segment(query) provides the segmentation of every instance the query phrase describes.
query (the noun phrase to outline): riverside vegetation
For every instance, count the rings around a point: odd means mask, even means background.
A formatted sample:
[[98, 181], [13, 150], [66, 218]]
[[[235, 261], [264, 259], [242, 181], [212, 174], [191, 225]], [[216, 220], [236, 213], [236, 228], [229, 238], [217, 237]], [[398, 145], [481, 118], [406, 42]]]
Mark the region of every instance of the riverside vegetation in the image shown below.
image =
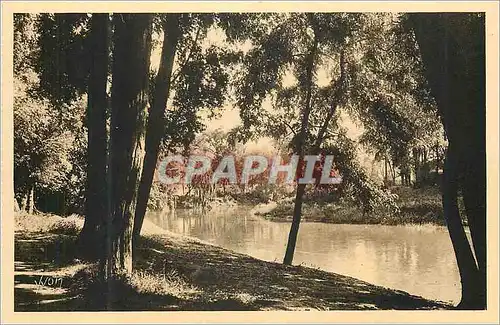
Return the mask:
[[[390, 210], [379, 207], [368, 213], [364, 211], [351, 202], [347, 201], [335, 203], [329, 202], [325, 198], [309, 197], [305, 198], [303, 209], [303, 221], [310, 222], [318, 222], [344, 224], [371, 224], [394, 225], [423, 224], [432, 224], [441, 226], [445, 226], [440, 190], [436, 187], [429, 187], [421, 188], [395, 187], [390, 190], [396, 195], [396, 202], [399, 208], [397, 212], [391, 212]], [[278, 203], [276, 207], [270, 211], [258, 214], [271, 221], [283, 222], [287, 222], [291, 221], [293, 213], [293, 200], [285, 200]], [[464, 212], [463, 200], [459, 199], [459, 209]], [[467, 224], [467, 220], [464, 219], [462, 223]]]

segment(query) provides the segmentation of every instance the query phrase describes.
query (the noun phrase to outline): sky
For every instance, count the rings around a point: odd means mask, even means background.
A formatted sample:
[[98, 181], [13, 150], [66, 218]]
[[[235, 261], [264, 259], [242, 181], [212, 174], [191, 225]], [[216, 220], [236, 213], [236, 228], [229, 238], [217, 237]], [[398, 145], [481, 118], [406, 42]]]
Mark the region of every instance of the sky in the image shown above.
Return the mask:
[[[234, 106], [231, 103], [227, 102], [219, 111], [221, 112], [219, 117], [209, 120], [206, 116], [202, 118], [206, 127], [207, 132], [219, 129], [227, 132], [241, 123], [238, 108]], [[363, 131], [362, 127], [356, 124], [345, 112], [341, 111], [340, 120], [340, 124], [347, 129], [347, 135], [354, 140], [358, 139], [361, 135]], [[271, 152], [276, 151], [270, 138], [263, 137], [258, 140], [245, 144], [245, 148], [247, 152]], [[208, 47], [212, 45], [223, 46], [229, 45], [225, 41], [225, 35], [223, 30], [219, 28], [213, 28], [208, 31], [207, 37], [204, 40], [202, 47]], [[358, 154], [359, 161], [366, 168], [368, 172], [376, 174], [380, 177], [380, 167], [376, 167], [373, 171], [373, 157], [363, 149], [359, 149]], [[324, 86], [331, 82], [331, 66], [325, 65], [317, 71], [318, 86]], [[151, 61], [151, 68], [157, 71], [161, 56], [161, 40], [153, 50]], [[295, 83], [295, 78], [292, 73], [286, 73], [283, 80], [284, 85], [290, 85]], [[251, 43], [238, 44], [239, 50], [248, 51], [251, 47]], [[264, 101], [262, 108], [269, 111], [272, 110], [270, 101]], [[163, 38], [163, 35], [156, 35], [155, 38]], [[177, 68], [174, 63], [174, 71]]]

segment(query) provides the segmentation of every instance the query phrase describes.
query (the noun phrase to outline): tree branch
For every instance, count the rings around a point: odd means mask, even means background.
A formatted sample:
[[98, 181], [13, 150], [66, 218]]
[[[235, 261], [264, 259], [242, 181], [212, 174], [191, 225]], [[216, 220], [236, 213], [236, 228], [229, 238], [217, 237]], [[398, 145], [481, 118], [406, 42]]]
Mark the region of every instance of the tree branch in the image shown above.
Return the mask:
[[316, 153], [320, 148], [323, 141], [325, 137], [326, 132], [331, 119], [336, 111], [338, 105], [339, 105], [344, 94], [345, 74], [345, 66], [346, 64], [345, 59], [345, 55], [344, 50], [341, 50], [340, 57], [340, 69], [341, 71], [339, 79], [336, 81], [334, 87], [335, 89], [332, 102], [327, 117], [326, 117], [322, 126], [318, 133], [315, 144], [313, 149]]
[[185, 65], [190, 59], [193, 52], [193, 48], [196, 44], [198, 41], [200, 35], [201, 27], [202, 26], [198, 26], [198, 27], [195, 38], [191, 46], [190, 48], [189, 46], [189, 52], [186, 58], [179, 66], [177, 70], [177, 71], [174, 72], [172, 80], [172, 84], [176, 82], [177, 78], [179, 77], [182, 70], [182, 69]]
[[286, 127], [287, 126], [294, 135], [297, 135], [296, 131], [295, 131], [291, 125], [286, 121], [283, 121], [283, 125], [284, 123]]

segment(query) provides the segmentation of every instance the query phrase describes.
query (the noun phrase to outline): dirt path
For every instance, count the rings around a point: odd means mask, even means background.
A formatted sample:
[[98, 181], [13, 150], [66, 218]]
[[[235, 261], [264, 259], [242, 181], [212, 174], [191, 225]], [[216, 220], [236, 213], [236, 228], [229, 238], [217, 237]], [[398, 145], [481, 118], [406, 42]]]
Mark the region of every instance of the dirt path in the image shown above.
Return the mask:
[[81, 290], [85, 284], [75, 281], [75, 274], [89, 266], [69, 257], [73, 255], [73, 236], [47, 233], [24, 233], [16, 232], [15, 239], [15, 283], [14, 287], [15, 301], [15, 311], [58, 311], [75, 309], [82, 297]]

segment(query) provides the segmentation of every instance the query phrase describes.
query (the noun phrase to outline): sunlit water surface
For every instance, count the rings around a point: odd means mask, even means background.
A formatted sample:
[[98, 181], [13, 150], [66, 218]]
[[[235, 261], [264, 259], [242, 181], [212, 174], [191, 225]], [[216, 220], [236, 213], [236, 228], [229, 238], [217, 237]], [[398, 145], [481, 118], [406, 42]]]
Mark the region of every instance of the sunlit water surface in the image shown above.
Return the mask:
[[[300, 264], [358, 278], [374, 284], [404, 291], [431, 299], [458, 303], [460, 296], [460, 282], [452, 247], [446, 228], [433, 226], [344, 225], [317, 223], [301, 223], [293, 263]], [[237, 252], [247, 254], [263, 260], [281, 262], [284, 255], [290, 224], [273, 222], [250, 214], [250, 207], [237, 209], [221, 209], [203, 214], [189, 213], [181, 211], [174, 214], [148, 212], [148, 219], [162, 228], [173, 232], [198, 238]]]

